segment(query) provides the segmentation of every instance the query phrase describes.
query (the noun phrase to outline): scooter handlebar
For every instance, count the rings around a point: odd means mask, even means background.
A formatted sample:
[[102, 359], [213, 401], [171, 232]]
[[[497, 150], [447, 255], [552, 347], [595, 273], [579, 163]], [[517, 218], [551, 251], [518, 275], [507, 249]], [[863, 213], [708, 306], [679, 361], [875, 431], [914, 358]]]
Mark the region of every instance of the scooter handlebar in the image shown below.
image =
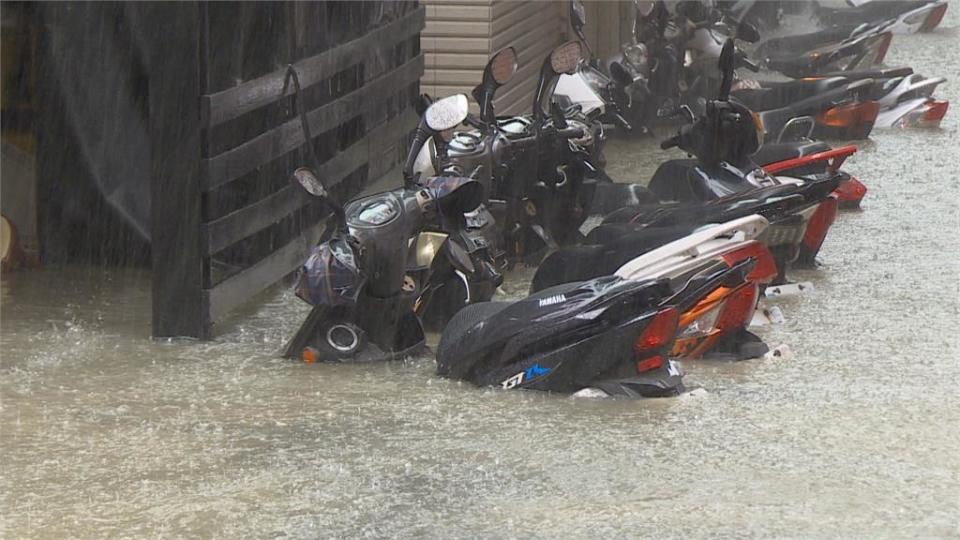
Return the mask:
[[632, 126], [621, 114], [617, 112], [613, 112], [611, 115], [613, 119], [618, 126], [625, 131], [629, 132], [633, 130]]
[[760, 72], [760, 67], [756, 64], [748, 59], [747, 59], [745, 55], [740, 55], [739, 62], [741, 66], [753, 72]]
[[567, 139], [574, 138], [579, 138], [584, 136], [584, 132], [582, 128], [578, 127], [570, 127], [557, 130], [556, 133], [558, 137]]
[[680, 135], [675, 136], [670, 138], [662, 141], [660, 145], [661, 149], [666, 150], [678, 146], [680, 141]]
[[[583, 129], [579, 127], [570, 127], [553, 131], [556, 136], [566, 139], [583, 137], [584, 133]], [[524, 148], [534, 145], [537, 140], [537, 136], [530, 136], [526, 137], [522, 137], [509, 140], [511, 147]]]
[[480, 120], [481, 119], [472, 113], [468, 113], [464, 121], [465, 124], [470, 126], [476, 129], [483, 130], [485, 126], [484, 122]]

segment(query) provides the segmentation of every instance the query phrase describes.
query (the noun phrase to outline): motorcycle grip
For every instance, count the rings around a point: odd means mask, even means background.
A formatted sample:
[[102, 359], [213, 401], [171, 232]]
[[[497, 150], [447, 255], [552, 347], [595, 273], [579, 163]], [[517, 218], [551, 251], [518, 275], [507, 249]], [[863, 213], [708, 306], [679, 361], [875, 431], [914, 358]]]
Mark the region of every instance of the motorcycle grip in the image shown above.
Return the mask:
[[679, 135], [662, 141], [660, 145], [661, 149], [665, 150], [679, 145]]
[[562, 138], [579, 138], [584, 136], [584, 132], [582, 128], [576, 127], [571, 127], [557, 130], [557, 135]]

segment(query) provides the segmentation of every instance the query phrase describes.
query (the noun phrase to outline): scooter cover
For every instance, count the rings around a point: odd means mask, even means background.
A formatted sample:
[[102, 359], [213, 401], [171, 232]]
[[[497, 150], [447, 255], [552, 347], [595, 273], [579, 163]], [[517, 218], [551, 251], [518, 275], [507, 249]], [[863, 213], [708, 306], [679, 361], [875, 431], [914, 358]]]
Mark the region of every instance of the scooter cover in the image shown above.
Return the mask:
[[353, 305], [356, 301], [365, 279], [360, 269], [350, 240], [343, 233], [336, 233], [328, 240], [314, 247], [301, 269], [296, 290], [297, 296], [312, 305], [343, 306]]

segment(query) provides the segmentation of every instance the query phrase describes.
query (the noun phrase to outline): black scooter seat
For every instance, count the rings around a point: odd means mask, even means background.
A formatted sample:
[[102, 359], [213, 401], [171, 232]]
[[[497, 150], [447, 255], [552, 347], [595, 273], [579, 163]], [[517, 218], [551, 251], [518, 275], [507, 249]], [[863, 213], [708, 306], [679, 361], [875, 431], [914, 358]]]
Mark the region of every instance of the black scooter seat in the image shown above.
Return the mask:
[[734, 91], [730, 94], [752, 110], [759, 111], [788, 107], [804, 100], [846, 85], [848, 81], [840, 76], [820, 79], [804, 80], [798, 80], [786, 82], [762, 82], [762, 89], [743, 89]]

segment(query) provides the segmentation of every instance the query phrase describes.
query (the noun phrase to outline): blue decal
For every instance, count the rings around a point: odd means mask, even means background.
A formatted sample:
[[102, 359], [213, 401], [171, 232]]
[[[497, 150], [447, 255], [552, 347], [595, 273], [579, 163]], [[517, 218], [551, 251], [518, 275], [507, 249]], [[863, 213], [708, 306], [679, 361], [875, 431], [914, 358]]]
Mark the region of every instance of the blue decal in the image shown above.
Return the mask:
[[523, 379], [528, 380], [548, 374], [550, 372], [550, 368], [545, 368], [540, 366], [538, 362], [528, 367], [524, 372], [525, 378]]

